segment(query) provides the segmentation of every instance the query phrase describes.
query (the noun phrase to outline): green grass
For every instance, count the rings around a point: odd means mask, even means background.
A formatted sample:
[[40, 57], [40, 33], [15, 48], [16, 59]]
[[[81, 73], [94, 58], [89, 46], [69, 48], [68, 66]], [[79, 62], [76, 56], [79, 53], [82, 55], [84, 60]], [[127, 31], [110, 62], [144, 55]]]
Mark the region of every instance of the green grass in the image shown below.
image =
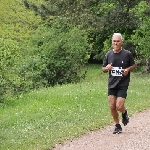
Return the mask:
[[[113, 122], [111, 115], [110, 115], [107, 98], [107, 74], [101, 72], [101, 65], [90, 65], [89, 68], [86, 79], [78, 84], [72, 84], [60, 86], [57, 86], [53, 88], [41, 89], [37, 91], [33, 91], [27, 94], [22, 95], [18, 98], [14, 98], [7, 100], [7, 103], [3, 105], [0, 109], [0, 150], [43, 150], [52, 148], [56, 143], [60, 143], [68, 139], [72, 139], [81, 135], [91, 130], [95, 130], [103, 127], [107, 124], [109, 124]], [[129, 111], [130, 116], [135, 113], [139, 112], [150, 107], [150, 96], [149, 92], [150, 75], [137, 73], [136, 72], [131, 74], [131, 81], [126, 102], [126, 105]]]

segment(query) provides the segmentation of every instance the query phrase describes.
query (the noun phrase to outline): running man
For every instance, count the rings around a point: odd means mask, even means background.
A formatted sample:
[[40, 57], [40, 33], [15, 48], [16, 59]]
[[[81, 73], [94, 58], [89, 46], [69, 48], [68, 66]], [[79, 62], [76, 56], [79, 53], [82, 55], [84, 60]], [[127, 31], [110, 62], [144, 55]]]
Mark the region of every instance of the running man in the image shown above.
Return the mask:
[[119, 116], [118, 111], [122, 113], [122, 122], [125, 127], [129, 122], [129, 119], [127, 110], [125, 107], [125, 101], [127, 96], [127, 92], [130, 80], [130, 71], [131, 71], [136, 68], [136, 65], [133, 57], [131, 52], [127, 50], [126, 50], [122, 47], [123, 43], [122, 35], [119, 33], [114, 33], [112, 37], [112, 45], [113, 49], [108, 51], [105, 56], [103, 61], [103, 65], [102, 68], [103, 72], [109, 72], [108, 85], [108, 98], [110, 110], [115, 123], [115, 128], [113, 132], [113, 134], [119, 133], [122, 132], [122, 128], [119, 121]]

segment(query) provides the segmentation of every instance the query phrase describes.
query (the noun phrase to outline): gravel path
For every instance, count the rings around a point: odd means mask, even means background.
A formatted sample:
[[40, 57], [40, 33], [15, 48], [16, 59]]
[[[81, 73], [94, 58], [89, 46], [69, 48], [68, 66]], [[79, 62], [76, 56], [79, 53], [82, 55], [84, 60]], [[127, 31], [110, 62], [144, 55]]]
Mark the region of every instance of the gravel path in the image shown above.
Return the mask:
[[150, 109], [144, 111], [134, 115], [131, 117], [130, 118], [130, 123], [126, 126], [124, 127], [121, 123], [123, 131], [121, 134], [112, 134], [112, 132], [114, 129], [114, 124], [105, 127], [105, 128], [90, 132], [78, 138], [71, 141], [67, 141], [65, 142], [61, 145], [56, 145], [56, 147], [52, 150], [150, 150]]

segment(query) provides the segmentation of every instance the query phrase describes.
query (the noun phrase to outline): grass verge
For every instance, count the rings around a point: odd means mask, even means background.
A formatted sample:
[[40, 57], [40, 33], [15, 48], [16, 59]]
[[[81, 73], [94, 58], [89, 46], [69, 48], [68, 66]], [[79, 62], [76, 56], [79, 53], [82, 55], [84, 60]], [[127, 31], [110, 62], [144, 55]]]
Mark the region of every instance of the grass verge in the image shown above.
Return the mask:
[[[95, 130], [103, 127], [107, 124], [113, 123], [109, 110], [107, 98], [107, 74], [101, 73], [101, 65], [90, 65], [89, 68], [86, 79], [78, 84], [70, 84], [61, 86], [57, 86], [53, 88], [42, 89], [25, 94], [17, 98], [13, 98], [9, 99], [7, 104], [0, 108], [0, 149], [5, 150], [40, 150], [49, 149], [53, 147], [56, 143], [60, 143], [65, 140], [74, 138], [79, 136], [91, 130]], [[149, 92], [150, 74], [141, 74], [136, 72], [131, 74], [131, 81], [126, 102], [126, 105], [129, 111], [130, 116], [135, 113], [139, 112], [150, 107], [150, 96]]]

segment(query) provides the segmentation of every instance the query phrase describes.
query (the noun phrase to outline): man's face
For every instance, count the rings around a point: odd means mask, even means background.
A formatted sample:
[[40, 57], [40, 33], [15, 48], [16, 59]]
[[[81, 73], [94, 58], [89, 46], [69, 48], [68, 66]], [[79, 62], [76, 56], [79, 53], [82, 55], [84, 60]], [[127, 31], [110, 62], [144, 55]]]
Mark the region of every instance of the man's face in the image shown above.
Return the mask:
[[112, 45], [115, 52], [116, 50], [116, 52], [121, 50], [122, 45], [123, 43], [120, 37], [121, 36], [114, 36], [112, 40]]

